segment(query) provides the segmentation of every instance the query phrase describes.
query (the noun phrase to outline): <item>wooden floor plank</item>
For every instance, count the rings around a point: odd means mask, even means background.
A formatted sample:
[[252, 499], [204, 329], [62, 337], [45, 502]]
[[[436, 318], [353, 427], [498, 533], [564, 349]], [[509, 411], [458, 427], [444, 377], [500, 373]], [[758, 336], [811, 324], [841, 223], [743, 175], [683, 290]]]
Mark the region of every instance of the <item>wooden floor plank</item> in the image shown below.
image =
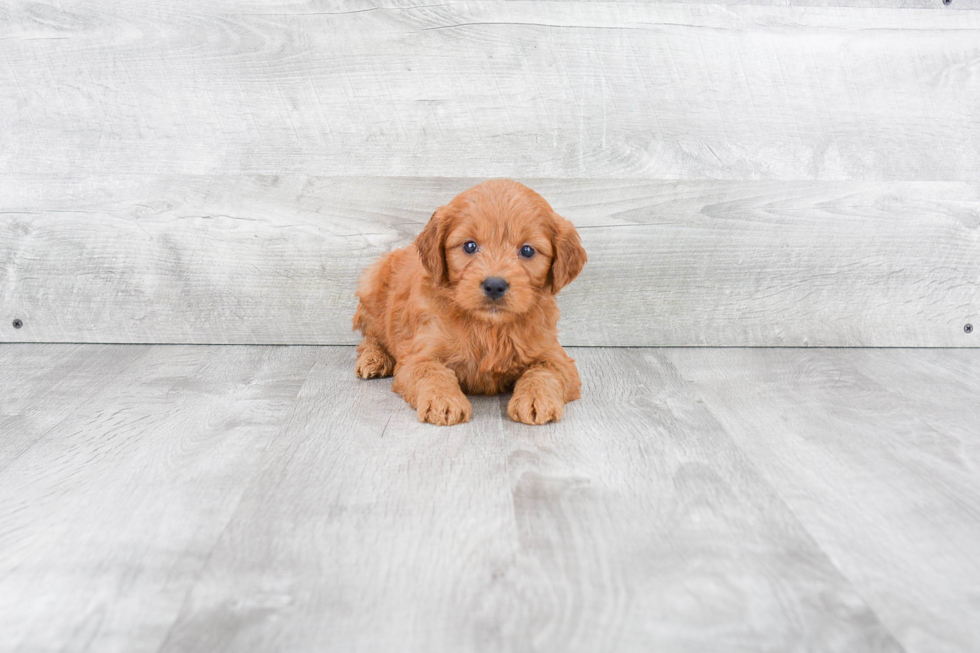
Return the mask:
[[323, 348], [276, 445], [268, 450], [265, 470], [253, 481], [161, 651], [281, 651], [290, 650], [457, 651], [455, 623], [467, 619], [465, 604], [472, 600], [471, 592], [506, 566], [517, 546], [501, 429], [502, 411], [499, 398], [474, 398], [474, 415], [471, 423], [450, 428], [419, 424], [414, 411], [390, 391], [391, 380], [361, 381], [354, 378], [354, 351], [349, 348]]
[[151, 349], [145, 346], [108, 347], [79, 345], [46, 345], [24, 344], [0, 346], [0, 431], [3, 441], [0, 451], [0, 472], [43, 437], [68, 427], [64, 422], [74, 418], [80, 408], [88, 406], [104, 393], [117, 391], [121, 383], [132, 383], [132, 374], [119, 379]]
[[839, 573], [688, 387], [657, 350], [606, 350], [574, 349], [584, 379], [583, 400], [573, 405], [565, 421], [542, 433], [528, 426], [508, 424], [514, 502], [527, 566], [538, 569], [540, 590], [511, 614], [527, 624], [550, 626], [539, 635], [543, 650], [621, 651], [898, 650], [898, 646], [846, 580]]
[[971, 350], [842, 350], [671, 350], [665, 355], [696, 388], [708, 407], [773, 484], [804, 525], [909, 651], [974, 651], [980, 641], [980, 544], [980, 403], [976, 399], [980, 355]]
[[[264, 448], [278, 434], [282, 420], [310, 366], [310, 351], [298, 348], [155, 347], [125, 369], [108, 364], [134, 348], [86, 347], [82, 356], [72, 347], [47, 347], [33, 354], [23, 349], [11, 353], [2, 348], [5, 359], [24, 357], [27, 362], [71, 375], [59, 361], [59, 352], [77, 360], [80, 378], [97, 386], [27, 451], [10, 462], [0, 476], [0, 651], [156, 651], [191, 585], [261, 459]], [[32, 392], [47, 396], [48, 374], [39, 374]], [[102, 357], [107, 364], [95, 369], [93, 356]], [[111, 378], [99, 379], [97, 369]]]
[[630, 351], [576, 350], [586, 384], [583, 400], [570, 405], [563, 423], [537, 429], [506, 420], [504, 398], [478, 398], [472, 423], [448, 429], [417, 424], [414, 413], [389, 391], [390, 381], [352, 382], [353, 354], [331, 349], [322, 353], [264, 470], [252, 483], [169, 635], [162, 651], [391, 650], [444, 651], [617, 651], [900, 650], [896, 642], [713, 419], [658, 356]]
[[0, 650], [250, 651], [281, 650], [557, 651], [971, 651], [980, 637], [974, 617], [980, 576], [975, 543], [980, 540], [980, 406], [975, 400], [980, 358], [966, 350], [670, 350], [573, 349], [584, 380], [583, 399], [571, 404], [562, 423], [534, 429], [506, 419], [506, 397], [475, 397], [472, 423], [448, 429], [419, 424], [387, 380], [357, 381], [350, 348], [4, 346], [0, 346], [0, 363], [27, 383], [10, 390], [2, 424], [44, 434], [27, 447], [4, 432], [0, 452], [8, 463], [0, 473]]

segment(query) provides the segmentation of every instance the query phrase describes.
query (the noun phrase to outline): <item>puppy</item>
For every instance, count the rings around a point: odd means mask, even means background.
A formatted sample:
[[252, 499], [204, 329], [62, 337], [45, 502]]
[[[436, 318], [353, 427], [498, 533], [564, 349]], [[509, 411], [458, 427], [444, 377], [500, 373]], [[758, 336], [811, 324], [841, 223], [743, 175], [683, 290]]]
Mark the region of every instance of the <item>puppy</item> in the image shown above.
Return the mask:
[[445, 426], [470, 420], [472, 407], [464, 394], [491, 394], [514, 391], [506, 412], [514, 420], [533, 425], [561, 419], [565, 403], [579, 398], [581, 385], [577, 369], [557, 340], [558, 307], [554, 296], [580, 273], [588, 258], [573, 224], [555, 213], [549, 204], [532, 189], [511, 180], [490, 180], [465, 191], [435, 212], [413, 245], [387, 253], [365, 271], [356, 294], [360, 301], [352, 322], [364, 337], [357, 350], [356, 375], [363, 379], [395, 375], [392, 388], [417, 410], [418, 420]]

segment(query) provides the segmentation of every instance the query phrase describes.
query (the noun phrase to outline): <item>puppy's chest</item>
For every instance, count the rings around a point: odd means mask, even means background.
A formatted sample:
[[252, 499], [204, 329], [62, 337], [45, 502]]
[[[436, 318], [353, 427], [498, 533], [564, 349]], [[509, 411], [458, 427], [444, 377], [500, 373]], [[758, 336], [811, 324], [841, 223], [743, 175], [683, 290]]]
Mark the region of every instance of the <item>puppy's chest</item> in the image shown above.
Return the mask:
[[455, 355], [447, 364], [455, 373], [464, 392], [471, 394], [494, 394], [511, 390], [515, 382], [527, 368], [530, 362], [528, 354], [504, 333], [490, 333], [477, 333], [475, 337], [461, 339], [457, 344]]

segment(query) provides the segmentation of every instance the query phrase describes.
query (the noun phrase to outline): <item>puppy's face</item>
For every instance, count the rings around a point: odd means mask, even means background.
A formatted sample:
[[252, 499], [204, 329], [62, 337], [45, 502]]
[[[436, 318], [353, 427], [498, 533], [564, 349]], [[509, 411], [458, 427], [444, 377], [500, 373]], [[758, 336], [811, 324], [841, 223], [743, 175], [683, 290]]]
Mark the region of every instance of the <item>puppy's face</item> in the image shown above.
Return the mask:
[[586, 262], [586, 255], [573, 225], [555, 213], [542, 197], [527, 187], [509, 180], [492, 180], [469, 189], [434, 214], [416, 242], [423, 265], [437, 282], [447, 287], [454, 303], [476, 317], [493, 322], [513, 320], [533, 307], [543, 294], [555, 294], [577, 276]]

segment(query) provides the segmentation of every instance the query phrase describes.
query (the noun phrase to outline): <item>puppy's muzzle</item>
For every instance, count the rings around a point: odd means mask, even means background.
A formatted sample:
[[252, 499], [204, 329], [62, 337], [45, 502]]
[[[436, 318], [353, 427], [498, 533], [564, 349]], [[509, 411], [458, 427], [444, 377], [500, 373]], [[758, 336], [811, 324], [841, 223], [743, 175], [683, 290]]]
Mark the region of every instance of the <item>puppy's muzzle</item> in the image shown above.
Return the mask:
[[504, 279], [497, 277], [489, 277], [483, 281], [482, 286], [485, 293], [488, 298], [495, 301], [501, 299], [509, 287], [509, 284]]

